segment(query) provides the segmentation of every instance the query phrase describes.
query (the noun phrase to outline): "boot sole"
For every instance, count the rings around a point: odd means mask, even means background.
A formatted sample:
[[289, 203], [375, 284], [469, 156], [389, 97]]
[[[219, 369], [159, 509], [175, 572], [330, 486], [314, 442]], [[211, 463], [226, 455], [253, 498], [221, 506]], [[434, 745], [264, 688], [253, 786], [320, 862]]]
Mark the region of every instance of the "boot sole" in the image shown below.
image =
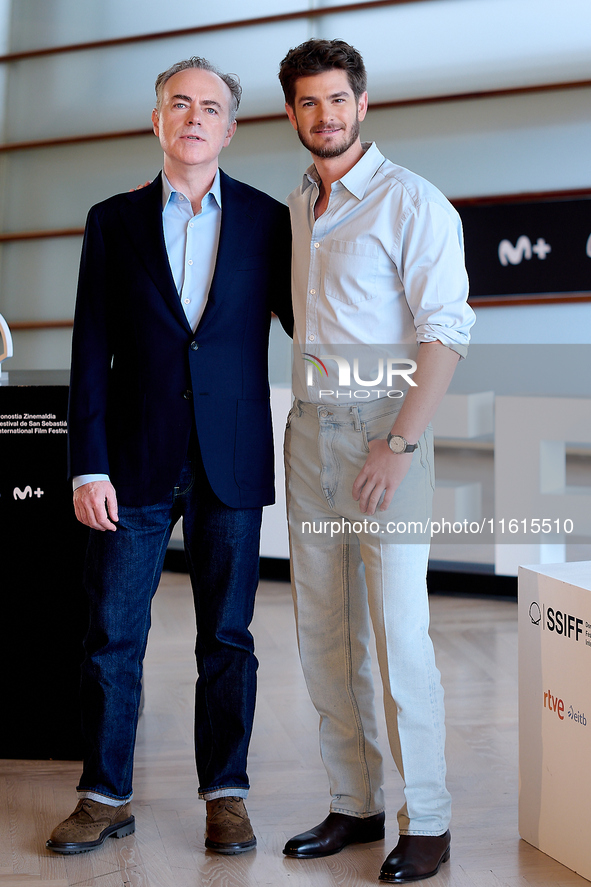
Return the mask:
[[217, 843], [206, 839], [205, 842], [205, 847], [210, 850], [220, 854], [231, 855], [249, 851], [255, 849], [257, 844], [256, 838], [253, 838], [251, 841], [232, 844]]
[[55, 842], [50, 839], [46, 842], [46, 846], [55, 852], [65, 855], [77, 854], [87, 852], [100, 847], [108, 837], [121, 838], [131, 835], [135, 832], [135, 819], [133, 816], [121, 823], [116, 823], [103, 830], [97, 840], [86, 842]]

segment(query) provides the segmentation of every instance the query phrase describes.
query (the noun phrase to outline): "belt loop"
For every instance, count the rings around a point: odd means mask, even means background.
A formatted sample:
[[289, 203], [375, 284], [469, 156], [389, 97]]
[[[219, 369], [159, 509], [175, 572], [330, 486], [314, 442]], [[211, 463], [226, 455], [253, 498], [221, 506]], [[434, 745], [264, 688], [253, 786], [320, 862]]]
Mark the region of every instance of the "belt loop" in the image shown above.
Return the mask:
[[354, 427], [356, 431], [361, 431], [361, 423], [359, 413], [359, 405], [355, 405], [350, 408], [350, 412], [353, 417], [354, 423]]

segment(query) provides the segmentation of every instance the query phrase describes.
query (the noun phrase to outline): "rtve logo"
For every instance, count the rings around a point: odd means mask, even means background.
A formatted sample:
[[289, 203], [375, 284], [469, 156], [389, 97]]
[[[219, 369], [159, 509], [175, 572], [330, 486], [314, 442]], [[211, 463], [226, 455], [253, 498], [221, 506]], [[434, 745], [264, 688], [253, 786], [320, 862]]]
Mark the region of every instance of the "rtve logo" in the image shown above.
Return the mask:
[[564, 720], [564, 701], [552, 695], [551, 691], [546, 691], [544, 694], [544, 708], [548, 708], [550, 712], [555, 712], [560, 720]]

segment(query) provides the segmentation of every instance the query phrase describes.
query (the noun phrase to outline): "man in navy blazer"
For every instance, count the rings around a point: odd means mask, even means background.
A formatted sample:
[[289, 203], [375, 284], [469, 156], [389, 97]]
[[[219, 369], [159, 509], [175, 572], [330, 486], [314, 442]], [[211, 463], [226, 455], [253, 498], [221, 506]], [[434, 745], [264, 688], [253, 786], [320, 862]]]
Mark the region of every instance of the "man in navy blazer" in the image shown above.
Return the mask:
[[225, 175], [218, 167], [218, 156], [234, 135], [241, 88], [235, 78], [220, 72], [203, 59], [192, 58], [173, 66], [157, 78], [153, 125], [164, 151], [164, 171], [146, 188], [107, 199], [90, 210], [84, 239], [74, 328], [69, 419], [70, 472], [74, 482], [74, 505], [78, 519], [91, 528], [84, 580], [91, 614], [82, 673], [84, 765], [75, 812], [54, 829], [47, 846], [59, 853], [79, 853], [99, 847], [108, 836], [123, 837], [136, 829], [131, 810], [133, 756], [151, 601], [158, 584], [173, 524], [182, 516], [185, 549], [193, 590], [197, 623], [195, 745], [200, 797], [207, 801], [206, 847], [225, 854], [250, 850], [257, 844], [243, 803], [249, 787], [246, 765], [254, 711], [257, 663], [249, 630], [258, 578], [258, 551], [262, 506], [273, 502], [273, 453], [267, 366], [268, 335], [272, 310], [291, 334], [290, 239], [288, 209], [262, 193]]

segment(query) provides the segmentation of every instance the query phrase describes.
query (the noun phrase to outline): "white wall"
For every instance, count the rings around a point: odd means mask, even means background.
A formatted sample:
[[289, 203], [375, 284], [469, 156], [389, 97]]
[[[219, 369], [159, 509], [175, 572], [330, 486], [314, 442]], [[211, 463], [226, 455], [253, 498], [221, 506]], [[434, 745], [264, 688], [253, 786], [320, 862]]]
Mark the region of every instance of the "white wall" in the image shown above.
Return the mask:
[[[549, 82], [591, 79], [591, 2], [582, 0], [435, 0], [320, 18], [27, 60], [8, 65], [5, 141], [19, 141], [149, 126], [155, 75], [178, 59], [196, 53], [241, 76], [244, 88], [242, 117], [282, 111], [283, 100], [276, 76], [278, 63], [288, 48], [311, 36], [343, 37], [363, 52], [369, 72], [370, 102]], [[449, 197], [591, 187], [591, 88], [369, 111], [361, 136], [376, 140], [385, 155], [433, 180]], [[4, 209], [3, 230], [16, 231], [83, 226], [88, 206], [116, 191], [125, 190], [156, 174], [161, 154], [154, 136], [12, 153], [4, 156], [5, 179], [0, 179]], [[248, 5], [228, 0], [211, 5], [179, 0], [12, 0], [11, 51], [187, 27], [294, 10], [293, 0], [251, 0]], [[4, 244], [0, 252], [0, 311], [10, 320], [58, 319], [72, 317], [80, 240], [53, 239]], [[243, 125], [221, 160], [226, 171], [283, 199], [300, 179], [308, 159], [287, 122]], [[591, 304], [480, 308], [474, 334], [475, 342], [590, 342]], [[6, 368], [65, 368], [69, 363], [69, 331], [16, 332], [15, 355]], [[336, 2], [311, 2], [311, 7], [329, 7]]]

